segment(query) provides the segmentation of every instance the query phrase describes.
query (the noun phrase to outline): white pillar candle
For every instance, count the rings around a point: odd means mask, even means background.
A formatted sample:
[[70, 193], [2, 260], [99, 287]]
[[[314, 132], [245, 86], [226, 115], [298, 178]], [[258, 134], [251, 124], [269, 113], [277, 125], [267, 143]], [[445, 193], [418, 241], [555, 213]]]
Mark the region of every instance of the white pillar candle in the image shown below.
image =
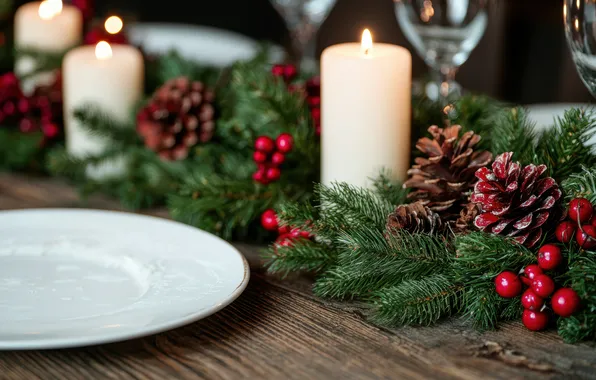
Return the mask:
[[370, 187], [371, 183], [370, 178], [376, 178], [382, 168], [390, 170], [395, 180], [404, 181], [409, 166], [411, 122], [411, 55], [407, 49], [394, 45], [378, 43], [373, 44], [369, 31], [364, 31], [362, 43], [349, 43], [331, 46], [324, 50], [321, 60], [322, 156], [322, 183], [328, 185], [333, 182], [346, 182], [355, 186]]
[[[42, 52], [55, 53], [61, 53], [82, 43], [83, 18], [79, 9], [70, 5], [62, 5], [62, 0], [48, 0], [41, 2], [32, 2], [24, 4], [16, 11], [14, 23], [14, 44], [17, 49], [30, 49]], [[20, 76], [26, 75], [36, 68], [36, 62], [30, 57], [17, 57], [15, 64], [15, 73]], [[53, 73], [44, 73], [24, 81], [23, 86], [26, 93], [30, 93], [36, 84], [46, 83], [54, 79]]]
[[[73, 115], [74, 111], [83, 107], [91, 105], [98, 107], [108, 115], [118, 121], [123, 122], [131, 122], [133, 108], [142, 97], [144, 86], [144, 64], [141, 52], [137, 48], [126, 45], [120, 45], [110, 46], [106, 41], [101, 41], [96, 46], [91, 45], [78, 47], [68, 52], [63, 63], [63, 92], [66, 144], [68, 153], [74, 156], [81, 157], [101, 153], [107, 146], [106, 141], [88, 133], [83, 129]], [[89, 176], [95, 178], [101, 178], [121, 175], [122, 167], [121, 163], [113, 163], [113, 165], [105, 165], [99, 168], [91, 168], [87, 171]]]

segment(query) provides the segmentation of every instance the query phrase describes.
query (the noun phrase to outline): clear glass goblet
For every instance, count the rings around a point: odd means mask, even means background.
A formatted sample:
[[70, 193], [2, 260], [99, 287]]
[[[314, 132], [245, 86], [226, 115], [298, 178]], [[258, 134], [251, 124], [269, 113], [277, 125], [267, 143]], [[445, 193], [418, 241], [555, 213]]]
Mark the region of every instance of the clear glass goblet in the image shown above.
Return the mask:
[[429, 98], [448, 104], [450, 98], [461, 96], [461, 87], [455, 80], [455, 76], [460, 66], [465, 62], [484, 34], [488, 23], [488, 9], [490, 0], [394, 0], [396, 17], [404, 34], [420, 56], [433, 71], [433, 81], [426, 86], [426, 93]]
[[565, 0], [563, 7], [564, 22], [566, 39], [579, 75], [586, 86], [593, 96], [596, 97], [596, 3], [592, 0]]
[[316, 42], [315, 38], [320, 27], [327, 17], [337, 0], [270, 0], [275, 9], [277, 10], [284, 20], [290, 32], [292, 41], [292, 48], [291, 55], [297, 63], [304, 69], [312, 69], [316, 68]]

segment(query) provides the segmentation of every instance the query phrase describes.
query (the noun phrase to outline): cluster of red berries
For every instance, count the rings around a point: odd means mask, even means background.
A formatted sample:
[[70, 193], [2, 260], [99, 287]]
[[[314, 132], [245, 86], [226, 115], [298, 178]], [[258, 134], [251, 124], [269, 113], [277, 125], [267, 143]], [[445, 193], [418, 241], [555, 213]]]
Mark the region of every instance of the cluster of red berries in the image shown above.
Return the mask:
[[8, 73], [0, 76], [0, 125], [15, 126], [24, 133], [28, 133], [41, 130], [46, 139], [52, 139], [58, 136], [60, 132], [57, 120], [62, 119], [62, 101], [60, 77], [58, 74], [55, 84], [37, 87], [31, 96], [25, 96], [22, 92], [18, 78], [12, 73]]
[[257, 165], [257, 170], [253, 175], [253, 180], [262, 184], [267, 184], [279, 180], [281, 173], [280, 166], [286, 161], [286, 154], [290, 152], [293, 148], [293, 137], [287, 133], [282, 133], [274, 140], [267, 136], [260, 136], [255, 141], [255, 151], [252, 158]]
[[568, 212], [568, 219], [559, 224], [556, 229], [555, 234], [558, 241], [567, 244], [573, 239], [574, 235], [577, 243], [581, 248], [589, 250], [596, 247], [596, 215], [594, 212], [594, 208], [590, 201], [584, 198], [576, 198], [570, 201]]
[[293, 242], [299, 239], [311, 239], [313, 235], [306, 231], [299, 229], [301, 228], [286, 226], [279, 226], [277, 214], [273, 209], [267, 209], [261, 216], [261, 226], [268, 231], [277, 232], [278, 236], [275, 242], [275, 246], [282, 247], [292, 246]]
[[298, 71], [295, 65], [289, 64], [283, 65], [279, 64], [272, 67], [272, 74], [277, 77], [282, 78], [288, 86], [288, 90], [292, 92], [303, 92], [311, 114], [315, 128], [316, 134], [320, 136], [321, 128], [321, 92], [320, 77], [316, 76], [308, 80], [304, 85], [304, 87], [296, 86], [291, 82], [298, 76]]
[[552, 244], [546, 244], [539, 249], [537, 259], [538, 264], [532, 264], [525, 267], [519, 275], [509, 271], [502, 272], [495, 278], [495, 287], [497, 294], [505, 298], [513, 298], [522, 293], [524, 283], [528, 288], [522, 294], [521, 300], [524, 310], [522, 317], [522, 322], [529, 330], [538, 331], [546, 328], [550, 319], [546, 306], [545, 299], [551, 296], [550, 304], [553, 312], [561, 317], [568, 317], [577, 311], [580, 305], [580, 298], [572, 288], [560, 288], [555, 293], [555, 284], [552, 278], [543, 272], [558, 269], [563, 262], [563, 256], [559, 247]]

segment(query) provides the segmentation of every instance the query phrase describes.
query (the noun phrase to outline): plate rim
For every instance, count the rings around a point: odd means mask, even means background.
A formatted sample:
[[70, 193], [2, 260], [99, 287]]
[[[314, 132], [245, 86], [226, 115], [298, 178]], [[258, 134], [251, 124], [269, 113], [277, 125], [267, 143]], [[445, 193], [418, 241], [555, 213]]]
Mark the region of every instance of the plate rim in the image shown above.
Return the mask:
[[243, 293], [247, 286], [250, 278], [250, 267], [246, 258], [237, 248], [227, 241], [215, 235], [203, 230], [174, 220], [161, 217], [118, 210], [110, 210], [87, 208], [17, 208], [19, 209], [0, 210], [0, 214], [31, 212], [87, 212], [109, 214], [122, 214], [142, 218], [146, 218], [197, 230], [229, 246], [240, 259], [243, 266], [243, 278], [233, 291], [226, 296], [224, 300], [211, 308], [187, 315], [169, 322], [164, 322], [148, 328], [138, 328], [130, 329], [123, 333], [114, 333], [98, 336], [70, 338], [53, 338], [38, 340], [14, 340], [9, 342], [0, 340], [0, 351], [13, 350], [44, 350], [94, 346], [102, 344], [121, 342], [145, 337], [168, 331], [188, 325], [215, 314], [231, 304]]

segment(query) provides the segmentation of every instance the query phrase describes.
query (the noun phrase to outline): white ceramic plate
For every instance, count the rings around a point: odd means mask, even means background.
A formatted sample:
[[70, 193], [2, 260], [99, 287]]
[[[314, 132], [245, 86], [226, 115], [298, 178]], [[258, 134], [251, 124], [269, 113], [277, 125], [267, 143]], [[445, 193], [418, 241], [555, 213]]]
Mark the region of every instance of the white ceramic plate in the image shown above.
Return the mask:
[[119, 212], [65, 209], [0, 211], [0, 349], [34, 349], [57, 348], [98, 344], [145, 336], [181, 326], [205, 317], [225, 307], [242, 293], [249, 279], [248, 265], [242, 255], [228, 243], [203, 231], [170, 220]]
[[[571, 108], [593, 108], [595, 105], [583, 103], [554, 103], [550, 104], [539, 104], [527, 106], [528, 114], [531, 120], [535, 122], [537, 130], [542, 130], [553, 125], [556, 118], [563, 117], [565, 111]], [[588, 142], [591, 144], [596, 144], [596, 135]]]
[[[253, 58], [258, 51], [260, 45], [255, 41], [245, 36], [224, 30], [209, 27], [188, 25], [160, 23], [138, 23], [127, 26], [127, 34], [132, 43], [142, 46], [148, 53], [157, 54], [162, 54], [174, 49], [186, 58], [195, 60], [205, 64], [220, 67], [229, 65], [239, 60], [247, 60]], [[278, 47], [271, 47], [271, 61], [276, 62], [281, 60], [283, 56], [283, 50]]]

